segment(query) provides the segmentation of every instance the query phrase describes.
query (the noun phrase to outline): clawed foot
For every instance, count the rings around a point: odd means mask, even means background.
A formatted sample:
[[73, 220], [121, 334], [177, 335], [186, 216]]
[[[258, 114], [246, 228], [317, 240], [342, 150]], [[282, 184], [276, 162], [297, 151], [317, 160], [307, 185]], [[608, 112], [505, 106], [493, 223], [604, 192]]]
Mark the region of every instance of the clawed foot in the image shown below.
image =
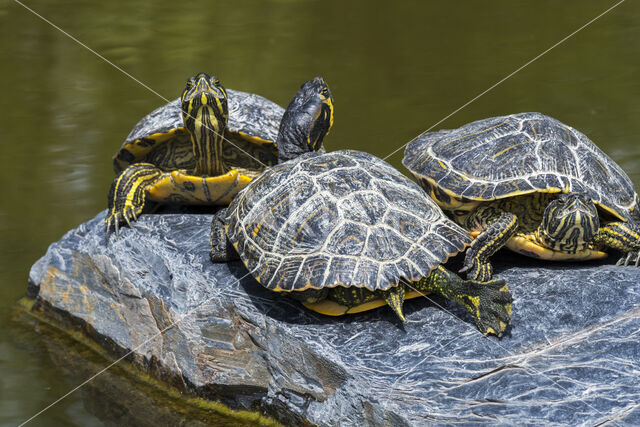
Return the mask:
[[493, 280], [483, 283], [472, 283], [473, 289], [470, 291], [463, 304], [472, 315], [479, 330], [484, 334], [493, 334], [501, 337], [510, 322], [511, 313], [511, 309], [513, 298], [504, 280], [500, 279], [498, 280]]
[[210, 257], [212, 262], [217, 263], [226, 262], [241, 259], [226, 235], [225, 226], [228, 209], [224, 208], [218, 211], [214, 216], [212, 221], [210, 235], [210, 242], [211, 246]]
[[137, 209], [134, 207], [129, 205], [120, 211], [116, 211], [115, 209], [111, 209], [109, 213], [105, 219], [105, 232], [107, 235], [107, 239], [112, 226], [115, 228], [116, 239], [119, 235], [119, 228], [124, 222], [131, 228], [131, 222], [136, 220], [142, 211], [142, 209]]
[[640, 251], [632, 251], [627, 253], [627, 255], [622, 257], [617, 261], [616, 265], [619, 266], [628, 266], [633, 265], [636, 267], [640, 266]]
[[475, 280], [483, 282], [489, 281], [492, 277], [493, 273], [493, 269], [491, 264], [489, 262], [480, 260], [479, 257], [474, 257], [471, 255], [471, 251], [467, 251], [463, 267], [458, 271], [461, 273], [466, 273], [467, 280]]
[[147, 195], [147, 191], [152, 188], [162, 175], [162, 171], [152, 164], [148, 163], [136, 163], [127, 167], [113, 182], [110, 189], [108, 199], [108, 214], [105, 220], [105, 232], [107, 235], [107, 242], [109, 231], [113, 225], [115, 229], [117, 239], [119, 226], [125, 223], [131, 228], [131, 222], [136, 220], [141, 214], [145, 205], [145, 199]]

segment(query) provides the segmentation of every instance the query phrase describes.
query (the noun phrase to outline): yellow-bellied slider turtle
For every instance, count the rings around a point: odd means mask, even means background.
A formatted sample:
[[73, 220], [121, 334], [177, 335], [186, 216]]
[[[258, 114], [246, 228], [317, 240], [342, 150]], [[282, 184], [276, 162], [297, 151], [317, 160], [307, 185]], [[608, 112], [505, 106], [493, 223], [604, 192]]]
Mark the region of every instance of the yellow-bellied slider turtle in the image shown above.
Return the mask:
[[201, 73], [188, 80], [181, 98], [173, 101], [147, 115], [135, 126], [114, 158], [114, 168], [118, 175], [113, 183], [109, 197], [109, 212], [105, 221], [106, 228], [133, 220], [141, 213], [146, 199], [159, 202], [228, 205], [234, 195], [265, 167], [277, 162], [276, 139], [280, 122], [284, 111], [280, 106], [258, 95], [225, 89], [216, 77]]
[[276, 141], [280, 123], [284, 110], [277, 105], [257, 95], [234, 91], [226, 91], [216, 77], [201, 73], [188, 80], [180, 101], [175, 101], [149, 114], [135, 127], [114, 159], [115, 170], [123, 169], [113, 182], [109, 196], [109, 212], [105, 221], [107, 231], [113, 223], [117, 230], [120, 223], [133, 221], [142, 211], [146, 200], [187, 204], [228, 205], [232, 198], [267, 165], [273, 164], [277, 161]]
[[295, 159], [269, 168], [247, 186], [230, 205], [215, 216], [212, 226], [212, 261], [231, 260], [234, 250], [257, 281], [270, 290], [288, 293], [312, 310], [330, 315], [361, 312], [388, 304], [403, 321], [402, 301], [429, 293], [435, 293], [456, 301], [469, 311], [480, 331], [501, 336], [510, 320], [512, 297], [503, 280], [483, 282], [463, 280], [440, 265], [450, 257], [462, 251], [471, 241], [469, 234], [446, 217], [433, 201], [414, 183], [381, 159], [367, 153], [347, 150], [322, 154], [306, 153]]
[[463, 269], [469, 278], [488, 280], [493, 273], [489, 259], [502, 245], [530, 257], [553, 260], [582, 260], [603, 258], [611, 248], [626, 254], [618, 263], [627, 265], [633, 258], [638, 266], [640, 243], [640, 215], [638, 211], [638, 196], [629, 178], [621, 168], [582, 133], [552, 118], [539, 113], [522, 113], [476, 121], [456, 129], [421, 134], [407, 146], [403, 163], [414, 175], [428, 194], [460, 224], [477, 236], [467, 253]]

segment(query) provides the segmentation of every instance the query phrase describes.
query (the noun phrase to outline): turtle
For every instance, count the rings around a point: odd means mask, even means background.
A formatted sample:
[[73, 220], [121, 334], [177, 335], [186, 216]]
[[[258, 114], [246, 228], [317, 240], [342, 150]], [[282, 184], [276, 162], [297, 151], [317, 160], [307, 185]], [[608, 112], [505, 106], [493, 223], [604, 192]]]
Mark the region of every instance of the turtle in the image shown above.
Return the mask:
[[113, 159], [114, 169], [117, 175], [111, 186], [108, 215], [105, 220], [106, 229], [124, 222], [129, 224], [141, 214], [146, 200], [183, 204], [228, 205], [234, 195], [263, 169], [277, 162], [276, 139], [284, 108], [256, 94], [224, 89], [217, 77], [199, 73], [188, 79], [181, 97], [153, 111], [136, 124]]
[[211, 260], [221, 262], [239, 258], [257, 281], [269, 290], [284, 293], [302, 302], [305, 307], [322, 314], [335, 316], [360, 312], [388, 305], [402, 322], [406, 320], [402, 310], [404, 300], [434, 293], [458, 302], [470, 313], [481, 333], [502, 336], [510, 320], [512, 297], [503, 279], [482, 282], [462, 279], [442, 266], [447, 259], [465, 249], [471, 241], [469, 233], [446, 217], [439, 207], [412, 181], [382, 160], [368, 153], [350, 150], [341, 150], [327, 153], [304, 153], [293, 159], [268, 168], [239, 193], [229, 206], [220, 210], [213, 218], [211, 233]]
[[638, 196], [628, 175], [583, 133], [549, 116], [534, 111], [478, 120], [456, 129], [422, 133], [406, 146], [403, 163], [427, 193], [460, 225], [470, 231], [475, 238], [466, 254], [462, 272], [467, 272], [467, 279], [488, 280], [494, 274], [489, 258], [503, 246], [523, 255], [543, 260], [578, 261], [605, 258], [611, 251], [623, 253], [617, 264], [626, 266], [635, 259], [636, 267], [640, 262], [640, 216], [638, 208]]

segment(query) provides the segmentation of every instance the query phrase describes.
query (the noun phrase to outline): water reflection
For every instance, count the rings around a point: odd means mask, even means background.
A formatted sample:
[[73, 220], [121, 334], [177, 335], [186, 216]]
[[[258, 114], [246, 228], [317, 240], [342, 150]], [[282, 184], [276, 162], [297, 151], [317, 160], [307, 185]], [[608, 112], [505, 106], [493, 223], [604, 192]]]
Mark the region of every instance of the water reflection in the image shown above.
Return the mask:
[[[116, 367], [98, 376], [78, 390], [74, 400], [60, 402], [54, 424], [67, 425], [82, 418], [82, 426], [100, 425], [171, 426], [181, 425], [200, 426], [216, 425], [221, 426], [238, 426], [247, 424], [210, 410], [188, 405], [158, 389], [151, 383], [143, 381], [122, 369]], [[24, 342], [23, 346], [30, 347], [38, 353], [56, 373], [65, 388], [69, 390], [82, 383], [106, 366], [109, 362], [85, 346], [74, 341], [50, 326], [38, 322], [37, 327], [37, 335], [27, 330], [23, 336], [35, 338], [32, 342]], [[19, 375], [9, 375], [8, 380], [14, 390], [27, 391], [28, 386]], [[5, 396], [9, 403], [18, 403], [14, 408], [26, 409], [15, 396]], [[23, 328], [27, 325], [35, 325], [34, 320], [22, 315]], [[32, 405], [31, 414], [35, 414], [40, 408]], [[7, 404], [7, 408], [11, 414], [11, 409]]]

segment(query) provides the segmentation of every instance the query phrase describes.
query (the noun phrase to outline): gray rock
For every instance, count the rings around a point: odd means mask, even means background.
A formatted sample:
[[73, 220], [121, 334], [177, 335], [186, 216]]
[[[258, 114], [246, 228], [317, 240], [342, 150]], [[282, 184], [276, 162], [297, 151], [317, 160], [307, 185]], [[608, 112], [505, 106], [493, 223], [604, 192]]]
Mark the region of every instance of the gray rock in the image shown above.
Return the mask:
[[411, 300], [405, 304], [407, 323], [401, 326], [389, 308], [335, 319], [305, 310], [297, 301], [266, 290], [249, 277], [241, 263], [213, 264], [208, 260], [210, 215], [182, 214], [145, 215], [106, 246], [103, 228], [104, 212], [54, 243], [30, 271], [28, 295], [36, 298], [34, 308], [82, 330], [116, 357], [122, 356], [151, 375], [185, 391], [240, 409], [257, 409], [287, 424], [316, 423], [322, 425], [410, 425], [467, 423], [506, 424], [640, 424], [640, 269], [605, 264], [547, 264], [500, 252], [495, 272], [508, 281], [514, 297], [512, 325], [503, 339], [482, 336], [464, 310], [441, 298]]

